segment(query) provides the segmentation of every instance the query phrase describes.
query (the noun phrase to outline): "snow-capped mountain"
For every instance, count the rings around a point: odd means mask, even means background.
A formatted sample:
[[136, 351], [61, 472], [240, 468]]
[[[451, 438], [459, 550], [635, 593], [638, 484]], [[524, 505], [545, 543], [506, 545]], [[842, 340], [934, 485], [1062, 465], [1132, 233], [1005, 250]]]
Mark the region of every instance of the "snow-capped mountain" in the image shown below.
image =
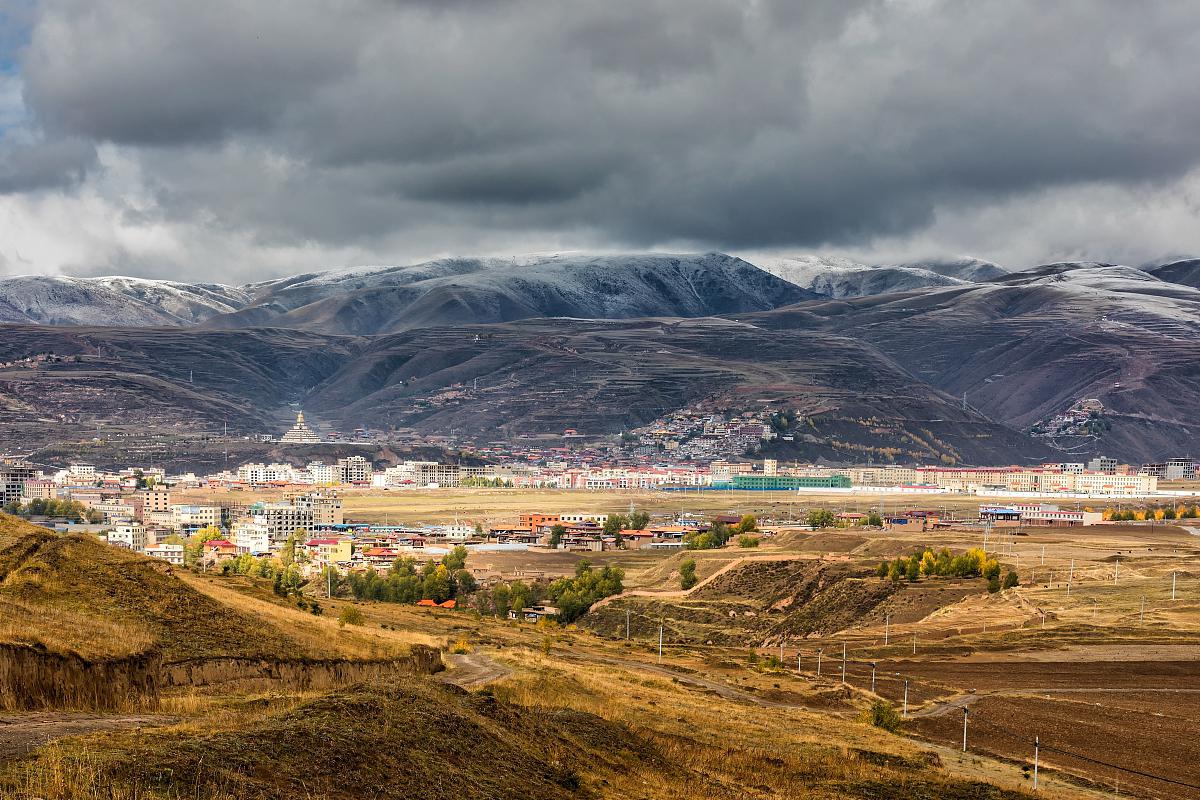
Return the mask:
[[250, 300], [250, 293], [234, 287], [121, 277], [81, 278], [61, 276], [17, 276], [0, 279], [0, 322], [16, 322], [55, 325], [141, 327], [192, 325], [215, 315], [236, 310]]
[[870, 265], [845, 258], [814, 255], [792, 256], [750, 256], [752, 261], [763, 269], [800, 287], [834, 298], [860, 297], [941, 287], [964, 286], [979, 280], [988, 280], [1006, 273], [992, 263], [968, 258], [942, 261], [916, 262], [900, 265]]
[[454, 258], [407, 266], [351, 268], [309, 274], [253, 286], [254, 301], [239, 311], [207, 320], [206, 327], [278, 326], [332, 333], [371, 335], [446, 324], [474, 324], [542, 317], [613, 319], [662, 316], [693, 317], [768, 309], [812, 298], [816, 295], [740, 259], [720, 253], [699, 254], [641, 254], [617, 255], [554, 254], [506, 258]]

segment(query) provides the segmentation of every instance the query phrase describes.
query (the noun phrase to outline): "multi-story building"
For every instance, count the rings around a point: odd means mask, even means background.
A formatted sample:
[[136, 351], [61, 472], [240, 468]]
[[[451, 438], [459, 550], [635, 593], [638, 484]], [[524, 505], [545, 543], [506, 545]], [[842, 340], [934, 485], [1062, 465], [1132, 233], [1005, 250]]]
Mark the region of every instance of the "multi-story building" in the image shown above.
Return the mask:
[[1118, 466], [1118, 463], [1116, 459], [1103, 456], [1098, 456], [1089, 461], [1087, 467], [1087, 471], [1097, 472], [1101, 472], [1109, 474], [1115, 474]]
[[237, 480], [254, 485], [261, 485], [269, 483], [294, 482], [296, 477], [295, 470], [291, 465], [275, 463], [269, 464], [251, 463], [240, 466], [237, 471]]
[[342, 500], [336, 495], [328, 493], [314, 492], [293, 497], [291, 501], [293, 506], [310, 515], [311, 525], [322, 526], [339, 525], [343, 524]]
[[331, 485], [341, 482], [341, 473], [338, 466], [334, 465], [326, 464], [320, 461], [314, 461], [307, 464], [306, 471], [311, 478], [312, 483], [319, 485]]
[[310, 530], [314, 524], [311, 509], [298, 507], [290, 503], [277, 503], [257, 503], [250, 507], [249, 512], [254, 522], [266, 526], [270, 538], [272, 549], [278, 549], [295, 530]]
[[173, 504], [170, 506], [171, 516], [171, 526], [182, 531], [195, 530], [206, 527], [219, 527], [222, 521], [222, 510], [221, 506], [208, 505]]
[[337, 468], [341, 482], [354, 484], [371, 483], [373, 471], [371, 462], [362, 456], [352, 456], [338, 459]]
[[264, 523], [251, 518], [234, 524], [232, 531], [233, 541], [239, 551], [257, 556], [266, 555], [272, 553], [272, 544], [270, 528]]
[[138, 491], [135, 500], [136, 505], [139, 501], [143, 517], [146, 513], [154, 513], [169, 512], [171, 504], [171, 493], [166, 486], [156, 486]]
[[120, 544], [135, 552], [142, 552], [146, 546], [146, 533], [144, 527], [138, 524], [128, 524], [118, 526], [107, 534], [107, 541], [111, 544]]
[[183, 566], [184, 560], [184, 546], [180, 544], [172, 544], [162, 543], [145, 547], [145, 555], [166, 561], [173, 565]]
[[57, 497], [57, 487], [52, 481], [31, 479], [25, 481], [22, 493], [22, 502], [28, 503], [30, 501], [36, 499], [52, 499]]
[[35, 472], [32, 466], [18, 462], [0, 462], [0, 506], [10, 503], [21, 503], [26, 482], [35, 478]]

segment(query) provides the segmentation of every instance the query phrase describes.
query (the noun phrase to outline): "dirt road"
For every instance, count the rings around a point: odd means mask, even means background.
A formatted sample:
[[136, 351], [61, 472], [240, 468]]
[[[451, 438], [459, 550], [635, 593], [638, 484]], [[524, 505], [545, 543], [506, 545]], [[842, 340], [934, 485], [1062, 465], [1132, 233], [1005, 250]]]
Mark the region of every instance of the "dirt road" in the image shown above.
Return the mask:
[[452, 684], [468, 690], [479, 689], [488, 684], [507, 677], [512, 673], [510, 668], [483, 654], [444, 654], [443, 659], [450, 668], [436, 675], [436, 679], [442, 682]]
[[176, 718], [160, 715], [103, 715], [80, 712], [36, 712], [0, 716], [0, 763], [22, 756], [52, 741], [65, 737], [98, 731], [163, 726], [179, 722]]

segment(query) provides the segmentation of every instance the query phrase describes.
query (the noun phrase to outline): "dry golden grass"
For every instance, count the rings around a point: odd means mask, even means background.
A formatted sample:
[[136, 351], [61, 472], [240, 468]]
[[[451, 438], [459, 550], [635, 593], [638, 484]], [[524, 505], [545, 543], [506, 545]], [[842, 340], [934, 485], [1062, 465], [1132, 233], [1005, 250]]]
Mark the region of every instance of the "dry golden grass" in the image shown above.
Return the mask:
[[6, 598], [0, 597], [0, 642], [43, 646], [54, 652], [74, 652], [88, 659], [116, 658], [146, 651], [154, 645], [155, 639], [149, 631], [135, 624], [114, 621], [66, 607], [49, 604], [29, 604]]
[[[440, 647], [445, 640], [415, 631], [382, 628], [368, 616], [366, 626], [340, 626], [337, 620], [340, 609], [351, 603], [337, 600], [320, 600], [324, 613], [318, 616], [287, 605], [247, 579], [233, 581], [181, 572], [180, 578], [191, 587], [230, 608], [251, 616], [287, 633], [305, 646], [305, 651], [317, 657], [338, 658], [380, 658], [406, 654], [413, 643]], [[256, 596], [255, 591], [264, 592], [265, 596]]]

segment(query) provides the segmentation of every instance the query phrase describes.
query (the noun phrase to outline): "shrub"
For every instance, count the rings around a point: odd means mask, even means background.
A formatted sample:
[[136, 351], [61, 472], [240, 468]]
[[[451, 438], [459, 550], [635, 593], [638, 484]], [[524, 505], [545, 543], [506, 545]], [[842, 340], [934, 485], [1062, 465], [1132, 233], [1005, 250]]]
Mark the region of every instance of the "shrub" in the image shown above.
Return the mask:
[[889, 573], [890, 565], [888, 561], [882, 561], [880, 564], [876, 572], [877, 576], [882, 579], [886, 579]]
[[991, 593], [998, 593], [1001, 589], [1001, 583], [998, 577], [992, 577], [988, 579], [987, 590]]
[[457, 640], [451, 648], [451, 653], [456, 654], [468, 654], [472, 652], [472, 648], [465, 638], [463, 637]]
[[359, 609], [353, 606], [347, 606], [339, 613], [338, 622], [340, 626], [353, 625], [362, 625], [364, 622], [364, 616]]
[[760, 542], [759, 537], [746, 534], [739, 536], [738, 541], [739, 547], [748, 548], [758, 547]]
[[683, 561], [680, 565], [680, 575], [681, 589], [688, 590], [695, 586], [698, 581], [696, 573], [696, 563], [694, 559], [688, 558]]
[[1014, 571], [1010, 571], [1005, 577], [1003, 583], [1003, 589], [1008, 589], [1017, 586], [1019, 582], [1018, 574]]
[[894, 733], [899, 731], [901, 724], [901, 718], [894, 706], [886, 701], [881, 699], [873, 701], [865, 713], [867, 722], [874, 726]]

